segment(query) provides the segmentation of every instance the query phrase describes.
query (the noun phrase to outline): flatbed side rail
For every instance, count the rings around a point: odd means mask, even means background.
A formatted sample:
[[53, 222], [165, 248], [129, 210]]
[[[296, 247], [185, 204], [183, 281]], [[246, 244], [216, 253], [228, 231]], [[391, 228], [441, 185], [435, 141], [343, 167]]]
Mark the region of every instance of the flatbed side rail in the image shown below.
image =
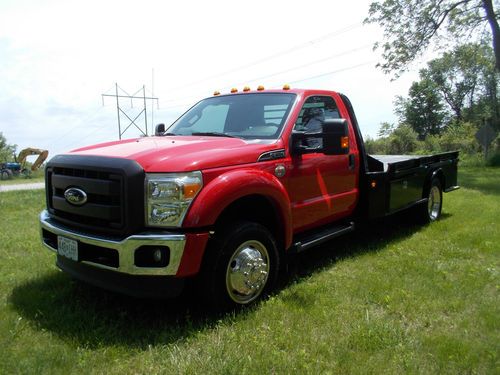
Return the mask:
[[370, 156], [369, 161], [374, 171], [366, 173], [367, 211], [367, 217], [372, 218], [385, 216], [420, 203], [426, 199], [426, 191], [432, 178], [436, 176], [440, 179], [443, 191], [448, 192], [457, 189], [457, 177], [458, 151], [452, 151], [429, 156], [402, 155], [394, 156]]

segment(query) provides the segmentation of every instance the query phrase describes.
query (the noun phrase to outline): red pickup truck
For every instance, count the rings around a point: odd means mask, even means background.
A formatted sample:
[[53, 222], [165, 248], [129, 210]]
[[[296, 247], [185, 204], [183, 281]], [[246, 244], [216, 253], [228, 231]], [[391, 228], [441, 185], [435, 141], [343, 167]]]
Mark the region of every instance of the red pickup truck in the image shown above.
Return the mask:
[[75, 278], [106, 289], [143, 297], [167, 297], [179, 294], [188, 279], [196, 279], [198, 287], [207, 300], [218, 306], [244, 305], [256, 301], [272, 288], [289, 255], [306, 250], [342, 234], [353, 231], [356, 223], [388, 215], [406, 209], [420, 221], [427, 222], [440, 218], [443, 193], [457, 188], [458, 151], [429, 156], [375, 156], [366, 154], [362, 137], [351, 103], [345, 95], [330, 91], [293, 89], [265, 90], [260, 87], [255, 91], [246, 90], [225, 95], [218, 93], [197, 103], [169, 127], [158, 124], [155, 136], [100, 144], [83, 148], [52, 158], [45, 171], [47, 208], [40, 216], [42, 242], [57, 255], [57, 266]]

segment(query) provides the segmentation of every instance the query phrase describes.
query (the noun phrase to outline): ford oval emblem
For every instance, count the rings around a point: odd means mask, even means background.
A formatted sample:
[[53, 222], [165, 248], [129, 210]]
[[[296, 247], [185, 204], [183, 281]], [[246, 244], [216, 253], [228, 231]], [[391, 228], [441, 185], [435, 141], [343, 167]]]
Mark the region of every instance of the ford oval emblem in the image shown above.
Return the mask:
[[73, 205], [80, 206], [86, 203], [87, 201], [87, 194], [83, 190], [76, 188], [72, 187], [65, 190], [64, 195], [65, 198], [67, 202]]

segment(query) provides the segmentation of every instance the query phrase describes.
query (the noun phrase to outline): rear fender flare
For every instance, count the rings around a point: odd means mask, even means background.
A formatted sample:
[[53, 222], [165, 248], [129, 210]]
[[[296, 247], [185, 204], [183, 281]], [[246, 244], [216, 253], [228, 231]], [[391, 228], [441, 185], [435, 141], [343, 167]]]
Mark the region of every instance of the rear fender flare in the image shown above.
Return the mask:
[[437, 168], [437, 169], [432, 171], [432, 173], [429, 173], [425, 180], [423, 191], [423, 197], [426, 198], [431, 185], [431, 183], [434, 178], [438, 178], [440, 181], [442, 187], [444, 188], [445, 185], [444, 174], [441, 168]]

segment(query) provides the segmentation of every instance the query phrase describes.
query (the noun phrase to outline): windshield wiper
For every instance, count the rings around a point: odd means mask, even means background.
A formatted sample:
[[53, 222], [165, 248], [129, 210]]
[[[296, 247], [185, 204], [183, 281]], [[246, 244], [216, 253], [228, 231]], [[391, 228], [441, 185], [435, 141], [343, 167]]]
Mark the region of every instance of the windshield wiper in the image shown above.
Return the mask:
[[219, 132], [194, 132], [190, 135], [201, 136], [209, 136], [226, 137], [235, 138], [239, 138], [239, 137], [223, 133]]

